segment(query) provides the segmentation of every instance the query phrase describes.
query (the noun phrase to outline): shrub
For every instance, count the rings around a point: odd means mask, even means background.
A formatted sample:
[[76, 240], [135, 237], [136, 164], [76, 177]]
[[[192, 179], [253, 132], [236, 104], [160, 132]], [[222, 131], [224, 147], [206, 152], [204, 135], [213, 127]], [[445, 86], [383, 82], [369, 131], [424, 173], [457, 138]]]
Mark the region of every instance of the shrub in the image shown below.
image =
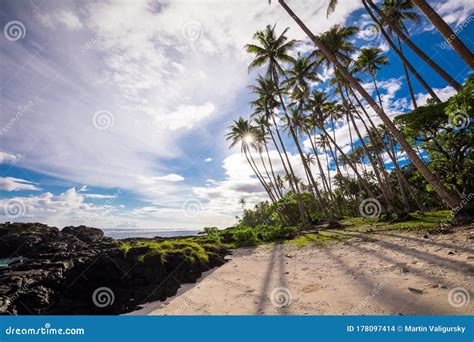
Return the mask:
[[218, 228], [214, 227], [205, 227], [204, 230], [204, 232], [206, 235], [205, 241], [211, 243], [220, 243], [221, 241], [221, 237]]
[[238, 247], [246, 247], [253, 246], [257, 245], [259, 241], [255, 230], [249, 227], [241, 227], [243, 228], [239, 228], [232, 232], [233, 236], [233, 240]]

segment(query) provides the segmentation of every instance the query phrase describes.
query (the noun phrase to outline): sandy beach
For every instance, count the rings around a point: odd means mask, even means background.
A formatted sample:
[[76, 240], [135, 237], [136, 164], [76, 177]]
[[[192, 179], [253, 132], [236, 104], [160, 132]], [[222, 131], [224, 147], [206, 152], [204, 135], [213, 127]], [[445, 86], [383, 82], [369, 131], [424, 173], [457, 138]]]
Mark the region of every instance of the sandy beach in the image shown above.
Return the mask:
[[205, 274], [197, 283], [183, 286], [176, 295], [165, 302], [148, 303], [143, 309], [130, 314], [171, 315], [464, 315], [474, 314], [474, 305], [465, 295], [472, 297], [474, 267], [473, 226], [458, 228], [454, 234], [425, 236], [420, 233], [376, 232], [365, 234], [347, 231], [353, 238], [327, 247], [307, 246], [300, 248], [287, 244], [275, 244], [237, 250], [226, 264]]

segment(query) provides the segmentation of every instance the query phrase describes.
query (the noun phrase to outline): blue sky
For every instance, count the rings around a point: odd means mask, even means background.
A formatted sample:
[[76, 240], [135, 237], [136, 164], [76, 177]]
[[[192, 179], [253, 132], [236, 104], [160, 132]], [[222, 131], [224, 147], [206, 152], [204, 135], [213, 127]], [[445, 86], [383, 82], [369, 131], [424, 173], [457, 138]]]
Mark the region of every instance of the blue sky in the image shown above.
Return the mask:
[[[266, 197], [237, 149], [230, 151], [224, 137], [226, 128], [239, 116], [249, 117], [251, 96], [247, 87], [257, 75], [246, 71], [250, 58], [243, 49], [257, 29], [276, 22], [279, 29], [290, 26], [289, 37], [302, 40], [297, 50], [310, 52], [311, 46], [300, 30], [277, 4], [259, 0], [237, 1], [65, 1], [3, 0], [0, 12], [1, 25], [5, 29], [1, 36], [0, 149], [0, 221], [37, 221], [59, 226], [83, 224], [105, 228], [199, 228], [206, 225], [228, 226], [241, 211], [238, 199], [244, 196], [250, 205]], [[379, 35], [371, 31], [371, 24], [358, 1], [342, 1], [330, 19], [325, 18], [326, 2], [309, 1], [288, 1], [316, 34], [337, 23], [357, 26], [363, 30], [353, 39], [357, 46], [379, 46], [387, 52], [391, 65], [381, 71], [379, 77], [385, 105], [391, 116], [409, 110], [410, 103], [400, 63]], [[412, 39], [461, 83], [468, 74], [468, 69], [449, 47], [444, 48], [443, 39], [429, 23], [425, 20], [411, 31]], [[469, 0], [457, 0], [446, 2], [430, 1], [454, 28], [463, 27], [459, 36], [472, 48], [474, 3]], [[443, 99], [452, 95], [454, 90], [409, 52], [418, 70]], [[339, 142], [349, 148], [347, 125], [342, 121], [335, 128]], [[425, 90], [414, 81], [415, 92], [420, 101], [426, 101]], [[331, 70], [321, 70], [321, 77], [326, 81], [332, 74]], [[366, 81], [365, 88], [373, 92], [370, 82]], [[272, 155], [278, 168], [277, 156], [273, 150]], [[292, 150], [295, 165], [299, 160]]]

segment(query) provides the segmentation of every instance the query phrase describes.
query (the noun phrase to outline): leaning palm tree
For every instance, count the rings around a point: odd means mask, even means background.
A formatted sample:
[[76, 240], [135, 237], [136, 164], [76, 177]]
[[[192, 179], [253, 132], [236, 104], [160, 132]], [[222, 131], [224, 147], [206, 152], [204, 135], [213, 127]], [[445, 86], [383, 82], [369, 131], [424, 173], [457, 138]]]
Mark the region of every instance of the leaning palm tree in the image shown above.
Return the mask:
[[382, 6], [382, 10], [375, 5], [372, 0], [365, 0], [381, 18], [383, 23], [391, 30], [393, 30], [402, 41], [406, 44], [428, 65], [436, 72], [450, 85], [458, 91], [462, 86], [455, 80], [442, 68], [419, 48], [416, 44], [411, 41], [405, 33], [407, 30], [403, 22], [404, 19], [417, 20], [417, 14], [412, 11], [413, 5], [410, 0], [384, 0]]
[[382, 65], [387, 65], [389, 64], [387, 56], [382, 55], [383, 51], [379, 48], [373, 47], [371, 48], [362, 48], [358, 57], [355, 63], [355, 71], [369, 74], [371, 76], [379, 102], [381, 108], [383, 109], [382, 101], [379, 89], [376, 81], [376, 77], [377, 73]]
[[463, 42], [449, 26], [435, 10], [424, 0], [412, 0], [413, 3], [419, 8], [438, 30], [444, 38], [453, 48], [457, 53], [465, 62], [471, 69], [474, 69], [474, 56], [469, 49]]
[[[280, 104], [287, 119], [288, 115], [280, 86], [280, 76], [285, 74], [283, 63], [293, 62], [294, 58], [288, 53], [296, 44], [297, 40], [288, 40], [286, 33], [289, 28], [284, 29], [280, 35], [275, 34], [275, 26], [267, 25], [263, 31], [257, 31], [252, 38], [259, 44], [248, 44], [245, 46], [248, 53], [254, 55], [254, 58], [250, 64], [249, 69], [265, 66], [267, 66], [266, 75], [273, 80]], [[294, 184], [301, 219], [305, 224], [307, 221], [307, 216], [297, 183]], [[285, 152], [291, 176], [295, 174], [289, 161], [288, 157]], [[297, 139], [294, 132], [291, 128], [290, 132], [294, 139]], [[289, 177], [290, 182], [297, 178]]]
[[292, 180], [294, 175], [285, 145], [281, 136], [279, 127], [276, 118], [277, 116], [274, 111], [279, 106], [279, 102], [275, 98], [275, 86], [272, 80], [268, 77], [264, 78], [260, 76], [256, 79], [257, 85], [251, 87], [253, 93], [257, 96], [256, 100], [251, 102], [251, 104], [254, 109], [253, 118], [256, 116], [263, 115], [267, 121], [273, 123], [273, 129], [275, 130], [276, 138], [271, 129], [268, 130], [270, 136], [277, 151], [286, 174], [290, 182], [290, 186], [294, 193], [297, 193], [297, 189], [291, 180]]
[[250, 148], [253, 143], [254, 145], [255, 135], [255, 128], [251, 126], [249, 122], [241, 117], [237, 120], [235, 120], [233, 125], [229, 127], [229, 131], [226, 135], [226, 139], [231, 141], [229, 148], [231, 148], [240, 143], [241, 145], [241, 151], [244, 155], [246, 159], [252, 170], [267, 193], [272, 202], [275, 202], [275, 199], [268, 185], [259, 171], [257, 166], [253, 158]]
[[[420, 22], [419, 21], [419, 17], [417, 13], [412, 11], [413, 5], [408, 1], [386, 1], [383, 5], [383, 9], [391, 19], [394, 23], [396, 25], [407, 34], [408, 34], [407, 28], [404, 22], [409, 21], [416, 23]], [[406, 62], [402, 58], [402, 62], [405, 75], [407, 81], [407, 85], [409, 90], [413, 105], [416, 110], [417, 104]], [[403, 49], [401, 41], [400, 36], [397, 36], [398, 48], [403, 55]], [[389, 35], [393, 36], [393, 31], [389, 26], [387, 29]]]
[[406, 139], [391, 120], [371, 97], [362, 86], [348, 71], [331, 51], [327, 49], [325, 45], [321, 43], [320, 39], [314, 35], [311, 31], [291, 9], [284, 0], [278, 0], [280, 4], [295, 21], [300, 27], [309, 37], [325, 57], [341, 72], [344, 77], [350, 84], [367, 102], [373, 109], [380, 118], [384, 124], [406, 153], [409, 158], [422, 175], [435, 190], [439, 196], [449, 207], [453, 209], [458, 207], [460, 203], [460, 197], [450, 193], [447, 189], [433, 174], [418, 156]]

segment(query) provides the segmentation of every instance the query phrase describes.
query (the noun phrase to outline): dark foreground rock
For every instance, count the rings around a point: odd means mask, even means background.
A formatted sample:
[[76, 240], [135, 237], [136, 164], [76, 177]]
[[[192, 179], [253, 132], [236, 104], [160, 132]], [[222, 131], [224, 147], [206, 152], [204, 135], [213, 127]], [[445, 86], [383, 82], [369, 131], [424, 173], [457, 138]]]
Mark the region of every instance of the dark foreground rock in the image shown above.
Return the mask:
[[103, 235], [101, 230], [84, 226], [74, 227], [67, 227], [62, 230], [37, 223], [0, 223], [0, 258], [15, 260], [6, 268], [0, 268], [0, 314], [115, 314], [124, 313], [138, 308], [141, 304], [152, 301], [163, 300], [175, 294], [182, 283], [194, 283], [204, 272], [225, 262], [224, 257], [229, 253], [226, 249], [213, 247], [208, 252], [208, 260], [204, 262], [197, 259], [191, 259], [180, 252], [166, 254], [166, 258], [159, 254], [147, 254], [139, 248], [131, 249], [126, 253], [118, 247], [116, 241]]

